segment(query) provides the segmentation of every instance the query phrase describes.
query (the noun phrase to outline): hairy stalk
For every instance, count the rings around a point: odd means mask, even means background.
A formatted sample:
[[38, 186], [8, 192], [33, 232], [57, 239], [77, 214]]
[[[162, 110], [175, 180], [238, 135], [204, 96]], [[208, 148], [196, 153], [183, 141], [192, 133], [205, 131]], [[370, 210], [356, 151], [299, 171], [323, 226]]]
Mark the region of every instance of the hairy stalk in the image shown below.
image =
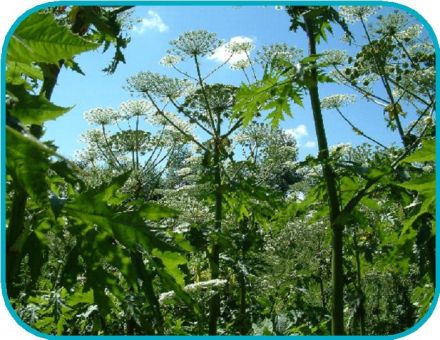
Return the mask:
[[356, 288], [358, 292], [360, 301], [359, 302], [358, 311], [357, 311], [360, 328], [360, 334], [365, 336], [365, 314], [364, 293], [362, 289], [361, 270], [360, 252], [359, 250], [356, 231], [354, 229], [353, 238], [355, 255], [356, 263], [356, 282], [357, 280]]
[[[221, 186], [221, 121], [220, 112], [217, 112], [217, 119], [215, 133], [214, 158], [213, 156], [214, 166], [215, 203], [215, 222], [214, 227], [215, 233], [220, 233], [222, 225], [222, 206], [223, 196]], [[209, 319], [209, 329], [208, 331], [209, 335], [217, 335], [217, 325], [220, 312], [220, 294], [218, 291], [211, 299], [209, 308], [210, 312]], [[209, 262], [210, 261], [211, 279], [217, 279], [219, 276], [219, 262], [220, 246], [216, 240], [212, 246]], [[207, 98], [206, 94], [204, 98]]]
[[[322, 164], [322, 168], [328, 196], [328, 202], [330, 214], [330, 222], [332, 233], [332, 320], [331, 327], [333, 335], [344, 335], [344, 320], [343, 303], [344, 282], [343, 259], [343, 233], [344, 225], [337, 222], [337, 218], [340, 213], [339, 200], [336, 182], [336, 176], [330, 163], [327, 139], [322, 116], [318, 88], [318, 76], [316, 66], [311, 69], [311, 83], [308, 88], [310, 97], [319, 149], [319, 158]], [[316, 49], [315, 26], [311, 19], [304, 17], [305, 29], [308, 39], [309, 55], [316, 55]]]

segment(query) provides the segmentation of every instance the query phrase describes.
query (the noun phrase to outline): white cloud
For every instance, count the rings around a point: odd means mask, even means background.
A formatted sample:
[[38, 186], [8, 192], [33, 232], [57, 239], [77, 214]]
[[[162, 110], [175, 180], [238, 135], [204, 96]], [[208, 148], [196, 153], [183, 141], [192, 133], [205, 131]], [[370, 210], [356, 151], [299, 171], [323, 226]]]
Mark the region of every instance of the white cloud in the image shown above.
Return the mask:
[[285, 128], [285, 133], [290, 136], [294, 137], [295, 139], [299, 139], [303, 137], [307, 137], [309, 134], [307, 130], [307, 127], [303, 124], [301, 124], [294, 128], [286, 129]]
[[143, 34], [146, 30], [156, 30], [160, 32], [165, 32], [169, 30], [169, 26], [165, 24], [160, 16], [155, 11], [151, 10], [150, 9], [147, 13], [147, 17], [143, 18], [140, 22], [139, 25], [133, 27], [133, 31], [139, 34]]
[[[228, 60], [231, 54], [227, 49], [227, 45], [231, 43], [241, 43], [245, 42], [254, 43], [253, 39], [245, 36], [234, 36], [236, 37], [232, 37], [229, 41], [218, 48], [215, 51], [212, 56], [207, 57], [210, 59], [219, 62], [219, 63], [223, 63]], [[247, 59], [246, 54], [243, 52], [239, 53], [235, 53], [229, 61], [229, 64], [233, 64], [239, 61]]]
[[316, 146], [316, 142], [314, 141], [307, 141], [304, 145], [304, 147], [309, 148], [315, 148]]

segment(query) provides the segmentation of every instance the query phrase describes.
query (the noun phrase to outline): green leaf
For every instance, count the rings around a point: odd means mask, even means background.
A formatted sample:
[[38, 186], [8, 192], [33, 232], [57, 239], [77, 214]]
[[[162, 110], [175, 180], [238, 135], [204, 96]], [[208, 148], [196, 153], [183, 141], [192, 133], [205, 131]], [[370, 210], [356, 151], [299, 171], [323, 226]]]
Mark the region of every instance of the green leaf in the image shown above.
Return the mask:
[[175, 278], [171, 275], [153, 259], [152, 260], [153, 264], [155, 264], [156, 270], [161, 280], [165, 287], [174, 291], [176, 295], [176, 297], [193, 310], [196, 316], [201, 316], [202, 314], [200, 307], [195, 300], [193, 300], [189, 294], [183, 290], [183, 288], [176, 282]]
[[81, 241], [78, 241], [74, 248], [70, 251], [67, 257], [65, 264], [65, 269], [61, 275], [61, 283], [66, 289], [70, 289], [77, 283], [77, 279], [78, 275], [83, 274], [84, 268], [80, 265], [79, 260], [81, 253], [81, 245], [82, 247]]
[[177, 215], [177, 211], [173, 209], [155, 204], [151, 203], [144, 203], [142, 207], [138, 210], [139, 214], [144, 218], [151, 221], [156, 221], [165, 218], [169, 218], [174, 217]]
[[160, 259], [164, 265], [170, 275], [173, 276], [177, 283], [183, 287], [185, 283], [184, 280], [184, 276], [182, 272], [178, 267], [187, 263], [186, 257], [181, 254], [175, 252], [165, 251], [163, 252], [157, 249], [153, 249], [152, 255]]
[[418, 218], [427, 213], [433, 216], [435, 215], [435, 202], [436, 198], [435, 187], [435, 173], [428, 173], [413, 179], [409, 181], [399, 184], [398, 185], [407, 189], [417, 191], [419, 194], [418, 198], [420, 201], [420, 208], [413, 214], [405, 220], [401, 233], [401, 237], [402, 236], [406, 235], [409, 229], [418, 219]]
[[27, 241], [24, 246], [23, 254], [29, 254], [29, 265], [31, 278], [34, 284], [35, 284], [37, 280], [41, 273], [42, 268], [45, 263], [46, 258], [45, 254], [47, 250], [45, 246], [36, 235], [37, 234], [33, 233], [27, 238]]
[[435, 198], [435, 173], [429, 173], [413, 179], [409, 181], [399, 184], [398, 185], [407, 189], [416, 191], [423, 195], [430, 196], [434, 196]]
[[422, 147], [407, 157], [402, 160], [402, 162], [408, 163], [415, 162], [424, 162], [435, 161], [436, 156], [435, 139], [430, 139], [432, 140], [424, 140], [422, 144]]
[[[121, 299], [123, 294], [118, 286], [116, 278], [111, 276], [102, 268], [98, 266], [87, 266], [87, 276], [86, 283], [84, 286], [84, 290], [93, 289], [93, 302], [98, 305], [99, 310], [102, 315], [105, 315], [110, 313], [113, 306], [114, 305], [110, 296], [106, 293], [106, 289], [108, 289], [116, 296]], [[95, 263], [90, 257], [87, 262]]]
[[48, 185], [46, 180], [47, 172], [49, 165], [49, 152], [32, 140], [27, 138], [17, 131], [11, 128], [7, 127], [6, 136], [6, 163], [7, 173], [11, 175], [26, 191], [33, 199], [40, 203], [48, 203]]
[[313, 54], [315, 55], [310, 55], [306, 57], [301, 60], [300, 59], [300, 64], [307, 65], [311, 63], [315, 63], [323, 54]]
[[170, 211], [165, 208], [162, 212], [158, 206], [151, 209], [146, 208], [145, 211], [139, 210], [140, 211], [119, 212], [110, 207], [108, 202], [113, 203], [118, 200], [118, 191], [129, 177], [130, 173], [125, 173], [115, 178], [109, 183], [87, 191], [79, 195], [73, 200], [65, 204], [64, 209], [73, 217], [79, 221], [91, 225], [98, 225], [107, 233], [112, 235], [127, 248], [136, 251], [139, 244], [150, 251], [156, 248], [163, 250], [178, 251], [182, 250], [165, 242], [158, 238], [147, 226], [144, 220], [143, 215], [149, 216], [153, 218], [157, 218], [161, 216], [169, 216]]
[[361, 203], [367, 207], [378, 212], [381, 208], [377, 201], [366, 196], [365, 196], [361, 199]]
[[24, 84], [25, 80], [22, 76], [27, 76], [33, 79], [38, 80], [43, 80], [43, 72], [39, 68], [34, 66], [30, 64], [19, 62], [8, 62], [7, 66], [6, 79], [7, 84], [17, 85]]
[[9, 114], [18, 119], [25, 124], [35, 124], [39, 125], [48, 120], [54, 120], [72, 109], [58, 106], [48, 101], [44, 95], [32, 95], [27, 92], [24, 85], [10, 85], [7, 89], [8, 93], [18, 99], [18, 102], [10, 109]]
[[57, 23], [52, 14], [38, 12], [30, 15], [22, 21], [15, 31], [10, 40], [7, 52], [7, 63], [14, 62], [19, 62], [27, 64], [38, 62], [56, 64], [61, 60], [70, 60], [76, 55], [80, 53], [98, 48], [98, 44], [86, 40], [75, 34], [66, 26], [62, 26]]
[[260, 112], [267, 112], [266, 120], [269, 120], [272, 126], [278, 126], [281, 120], [288, 116], [292, 117], [290, 105], [290, 99], [296, 104], [302, 106], [301, 88], [294, 86], [293, 82], [285, 79], [282, 76], [290, 77], [282, 73], [280, 74], [275, 70], [270, 70], [265, 72], [262, 80], [249, 85], [242, 84], [236, 95], [236, 101], [233, 109], [235, 114], [241, 117], [245, 126], [249, 124], [255, 117], [260, 115]]
[[78, 305], [81, 304], [92, 304], [93, 302], [93, 292], [94, 291], [90, 290], [86, 292], [82, 292], [76, 291], [72, 294], [68, 296], [68, 300], [67, 301], [68, 305], [73, 307]]
[[[417, 212], [405, 220], [400, 234], [402, 236], [400, 237], [405, 237], [407, 234], [409, 230], [418, 219], [418, 218], [427, 213], [431, 214], [433, 215], [435, 211], [435, 197], [430, 197], [430, 198], [423, 200], [422, 205], [421, 203], [420, 207]], [[416, 236], [416, 234], [414, 233], [410, 233], [411, 238]]]
[[86, 75], [85, 74], [79, 65], [75, 60], [71, 59], [72, 60], [66, 60], [64, 63], [65, 66], [73, 71], [78, 73], [82, 75]]

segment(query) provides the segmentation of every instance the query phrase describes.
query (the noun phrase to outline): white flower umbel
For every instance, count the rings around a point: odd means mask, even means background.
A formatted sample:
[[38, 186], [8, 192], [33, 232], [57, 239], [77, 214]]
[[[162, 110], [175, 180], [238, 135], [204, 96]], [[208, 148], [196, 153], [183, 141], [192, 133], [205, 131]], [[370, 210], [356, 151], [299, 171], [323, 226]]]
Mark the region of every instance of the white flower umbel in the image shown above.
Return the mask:
[[339, 8], [339, 12], [340, 14], [346, 22], [351, 23], [355, 23], [361, 20], [365, 21], [369, 18], [368, 17], [372, 15], [382, 8], [381, 6], [340, 6]]
[[336, 94], [338, 95], [334, 95], [323, 98], [321, 102], [321, 108], [324, 109], [338, 109], [343, 106], [352, 103], [354, 103], [356, 98], [354, 95], [340, 94]]
[[80, 140], [88, 144], [96, 145], [96, 144], [100, 145], [105, 142], [104, 141], [104, 137], [102, 131], [98, 129], [90, 129], [92, 130], [88, 130], [81, 134]]
[[414, 24], [405, 29], [401, 31], [396, 33], [396, 37], [401, 40], [407, 41], [416, 39], [420, 36], [423, 31], [423, 26], [422, 26], [418, 24]]
[[113, 123], [117, 120], [119, 116], [117, 111], [111, 108], [94, 108], [84, 113], [84, 117], [90, 124], [107, 125]]
[[303, 55], [303, 51], [297, 48], [291, 47], [284, 43], [280, 44], [275, 44], [263, 46], [261, 50], [257, 52], [256, 62], [264, 66], [268, 64], [279, 64], [283, 62], [296, 63], [301, 59]]
[[178, 55], [167, 54], [160, 60], [160, 64], [166, 67], [172, 67], [174, 66], [182, 60], [182, 58]]
[[153, 111], [153, 105], [149, 101], [141, 99], [142, 100], [130, 100], [125, 102], [121, 104], [119, 109], [121, 117], [127, 119], [138, 116], [143, 116], [147, 115]]
[[333, 145], [331, 145], [329, 150], [331, 154], [339, 153], [343, 153], [347, 151], [352, 148], [352, 147], [351, 143], [341, 143]]
[[[191, 293], [197, 292], [202, 290], [211, 289], [217, 289], [223, 287], [227, 282], [227, 280], [221, 279], [214, 279], [212, 280], [204, 281], [195, 283], [188, 285], [183, 288], [186, 292]], [[167, 292], [160, 294], [159, 301], [162, 304], [169, 302], [174, 299], [175, 295], [174, 291], [169, 291], [171, 292]]]
[[216, 34], [209, 32], [205, 30], [196, 30], [194, 31], [186, 32], [182, 34], [176, 39], [171, 41], [170, 44], [172, 47], [169, 52], [172, 54], [180, 56], [183, 60], [187, 57], [203, 56], [212, 55], [217, 48], [221, 46], [222, 41], [218, 39]]
[[191, 82], [187, 80], [183, 80], [175, 78], [171, 78], [158, 73], [150, 72], [141, 72], [136, 75], [128, 78], [128, 88], [133, 91], [145, 93], [162, 98], [168, 98], [175, 99], [186, 94], [192, 90], [193, 86]]
[[323, 63], [328, 64], [335, 65], [339, 65], [343, 64], [347, 61], [348, 57], [346, 51], [340, 50], [327, 50], [322, 53], [322, 55], [319, 60]]
[[244, 41], [242, 37], [240, 40], [238, 40], [232, 41], [227, 44], [226, 45], [226, 50], [233, 54], [240, 54], [244, 53], [245, 54], [249, 54], [254, 47], [254, 44], [250, 41]]
[[243, 70], [249, 67], [250, 65], [250, 61], [245, 59], [241, 60], [239, 60], [233, 63], [232, 62], [230, 66], [232, 69], [239, 70]]

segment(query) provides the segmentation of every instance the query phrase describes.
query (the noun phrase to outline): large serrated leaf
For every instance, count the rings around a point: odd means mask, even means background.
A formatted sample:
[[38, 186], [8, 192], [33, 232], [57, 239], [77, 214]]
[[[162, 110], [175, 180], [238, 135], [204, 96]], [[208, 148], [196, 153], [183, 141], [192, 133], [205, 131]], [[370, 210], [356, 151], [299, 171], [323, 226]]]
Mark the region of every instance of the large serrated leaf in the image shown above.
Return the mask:
[[427, 140], [423, 141], [422, 147], [401, 161], [404, 162], [408, 163], [415, 162], [422, 162], [435, 161], [436, 154], [435, 151], [435, 141], [436, 140], [432, 139], [431, 140]]
[[12, 36], [7, 51], [7, 62], [18, 62], [31, 64], [37, 62], [56, 64], [63, 59], [71, 59], [76, 55], [86, 51], [96, 49], [99, 45], [95, 43], [88, 41], [71, 32], [68, 27], [59, 25], [51, 14], [39, 13], [33, 13], [21, 22]]
[[27, 76], [33, 79], [38, 80], [43, 80], [43, 72], [37, 67], [27, 63], [17, 62], [12, 62], [7, 63], [6, 82], [9, 84], [17, 85], [24, 84], [25, 80], [23, 76]]
[[421, 195], [430, 196], [434, 196], [435, 198], [435, 173], [427, 173], [429, 174], [425, 174], [422, 176], [418, 177], [406, 182], [399, 184], [398, 185], [407, 189], [416, 191], [420, 193]]
[[177, 211], [173, 209], [166, 207], [161, 206], [157, 204], [149, 203], [144, 203], [144, 204], [138, 211], [140, 215], [141, 216], [146, 219], [152, 221], [161, 220], [159, 219], [174, 217], [177, 215]]
[[70, 289], [77, 283], [77, 279], [78, 275], [83, 273], [84, 269], [80, 264], [81, 246], [81, 241], [78, 241], [74, 248], [70, 251], [67, 257], [65, 264], [65, 270], [61, 274], [61, 283], [65, 288]]
[[159, 258], [162, 262], [170, 275], [173, 276], [176, 281], [179, 285], [183, 287], [185, 283], [184, 280], [184, 276], [182, 272], [178, 267], [187, 263], [186, 257], [181, 254], [175, 252], [165, 251], [163, 252], [155, 248], [152, 253], [155, 257]]
[[35, 233], [31, 233], [27, 239], [23, 249], [23, 254], [28, 254], [29, 258], [29, 265], [31, 278], [34, 284], [35, 284], [37, 280], [41, 273], [42, 268], [45, 263], [46, 259], [45, 253], [47, 249], [36, 235]]
[[10, 110], [10, 115], [18, 119], [25, 124], [35, 124], [39, 125], [48, 120], [54, 120], [65, 113], [71, 110], [71, 108], [60, 107], [52, 103], [43, 95], [32, 95], [27, 92], [23, 84], [21, 85], [10, 85], [7, 90], [9, 95], [12, 95], [19, 100]]
[[24, 136], [20, 133], [13, 129], [7, 127], [6, 136], [6, 164], [7, 172], [25, 188], [28, 194], [39, 203], [48, 203], [48, 185], [46, 179], [47, 172], [49, 167], [49, 163], [48, 158], [50, 153], [35, 142]]

